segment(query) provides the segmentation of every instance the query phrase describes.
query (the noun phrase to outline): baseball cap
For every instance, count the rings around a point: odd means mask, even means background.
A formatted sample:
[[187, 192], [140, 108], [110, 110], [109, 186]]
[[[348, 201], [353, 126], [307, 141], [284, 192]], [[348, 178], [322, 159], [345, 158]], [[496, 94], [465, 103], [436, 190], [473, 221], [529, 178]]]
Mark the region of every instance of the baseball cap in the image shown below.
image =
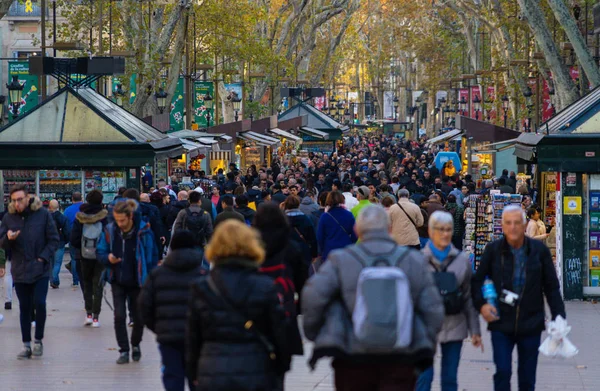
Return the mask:
[[358, 193], [359, 193], [364, 197], [369, 197], [370, 195], [370, 189], [366, 186], [360, 186], [358, 189]]

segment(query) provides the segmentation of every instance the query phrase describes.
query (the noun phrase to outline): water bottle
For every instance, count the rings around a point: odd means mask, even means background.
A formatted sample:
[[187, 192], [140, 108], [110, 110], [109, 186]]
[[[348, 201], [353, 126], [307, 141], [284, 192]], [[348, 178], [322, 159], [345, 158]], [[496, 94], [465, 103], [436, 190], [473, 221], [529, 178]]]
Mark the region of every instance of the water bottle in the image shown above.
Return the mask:
[[497, 308], [497, 292], [496, 292], [494, 284], [492, 280], [488, 278], [486, 278], [482, 287], [482, 292], [483, 296], [487, 303], [491, 305], [495, 308]]

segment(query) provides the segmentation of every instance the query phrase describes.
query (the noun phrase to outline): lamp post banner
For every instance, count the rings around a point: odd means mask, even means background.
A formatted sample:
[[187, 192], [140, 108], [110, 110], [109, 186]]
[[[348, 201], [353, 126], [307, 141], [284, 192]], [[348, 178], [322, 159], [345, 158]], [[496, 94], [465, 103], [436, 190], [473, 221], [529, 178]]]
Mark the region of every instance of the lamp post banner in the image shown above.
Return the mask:
[[[214, 105], [218, 104], [220, 103], [215, 101], [214, 86], [212, 82], [204, 81], [196, 81], [194, 84], [194, 120], [200, 129], [208, 127], [214, 123]], [[203, 99], [208, 93], [213, 99], [213, 109], [207, 109]], [[207, 112], [210, 112], [210, 124], [207, 124], [207, 120], [206, 116]], [[183, 113], [183, 102], [181, 108]]]
[[[29, 61], [14, 61], [12, 62], [8, 62], [9, 84], [12, 80], [13, 76], [18, 76], [19, 83], [24, 86], [20, 103], [18, 110], [18, 114], [19, 116], [26, 113], [38, 104], [38, 76], [29, 74]], [[8, 117], [12, 120], [12, 116]]]
[[[228, 98], [232, 99], [235, 97], [241, 99], [243, 98], [242, 85], [241, 83], [227, 83], [224, 85], [227, 92], [226, 99]], [[244, 109], [243, 105], [238, 112], [238, 119], [242, 119], [243, 117], [243, 107]], [[216, 101], [215, 104], [219, 104]], [[213, 95], [211, 92], [211, 96]]]
[[174, 94], [171, 98], [171, 102], [169, 106], [169, 131], [174, 132], [172, 131], [184, 130], [184, 81], [183, 77], [180, 77], [177, 84]]

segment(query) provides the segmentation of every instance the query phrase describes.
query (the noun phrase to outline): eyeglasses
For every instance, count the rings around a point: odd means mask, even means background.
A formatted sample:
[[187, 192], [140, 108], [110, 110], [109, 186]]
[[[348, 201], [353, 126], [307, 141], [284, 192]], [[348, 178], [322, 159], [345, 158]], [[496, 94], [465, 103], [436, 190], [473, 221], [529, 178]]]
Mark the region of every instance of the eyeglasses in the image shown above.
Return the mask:
[[12, 199], [12, 197], [10, 201], [13, 203], [19, 203], [23, 201], [24, 199], [25, 201], [25, 197], [23, 197], [16, 199]]
[[442, 233], [452, 233], [453, 231], [453, 229], [451, 228], [438, 227], [434, 227], [434, 231], [435, 230]]

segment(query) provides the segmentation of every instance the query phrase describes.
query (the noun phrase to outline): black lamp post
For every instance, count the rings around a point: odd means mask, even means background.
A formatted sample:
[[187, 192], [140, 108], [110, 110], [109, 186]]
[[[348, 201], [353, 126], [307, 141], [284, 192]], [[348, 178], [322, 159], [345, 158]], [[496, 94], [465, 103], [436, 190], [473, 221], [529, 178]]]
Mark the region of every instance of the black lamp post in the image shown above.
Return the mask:
[[345, 106], [343, 101], [341, 99], [337, 104], [337, 112], [338, 114], [337, 119], [340, 123], [344, 114], [344, 110]]
[[481, 109], [481, 100], [479, 96], [477, 94], [473, 100], [473, 101], [475, 113], [475, 119], [478, 120], [479, 118], [479, 112]]
[[441, 111], [441, 128], [444, 128], [444, 113], [446, 112], [446, 108], [445, 103], [446, 105], [446, 99], [445, 97], [441, 97], [438, 101], [438, 108], [440, 113]]
[[395, 96], [393, 100], [394, 113], [394, 117], [393, 117], [396, 122], [397, 120], [397, 114], [399, 105], [399, 101], [397, 96]]
[[6, 97], [2, 95], [0, 95], [0, 124], [4, 123], [3, 122], [4, 116], [4, 104], [6, 100]]
[[163, 114], [164, 110], [166, 106], [166, 100], [168, 95], [165, 90], [161, 87], [158, 92], [155, 93], [155, 96], [160, 113]]
[[464, 96], [460, 99], [459, 103], [460, 109], [460, 114], [464, 116], [467, 115], [468, 117], [468, 114], [464, 114], [467, 112], [468, 103], [465, 97]]
[[118, 83], [116, 87], [117, 87], [114, 93], [114, 94], [116, 98], [116, 104], [120, 107], [124, 106], [123, 105], [123, 98], [125, 95], [125, 93], [122, 87], [122, 84]]
[[507, 115], [509, 107], [509, 100], [507, 96], [505, 94], [502, 98], [502, 105], [504, 113], [504, 126], [506, 129], [507, 125]]
[[[248, 100], [251, 104], [253, 101], [253, 96], [251, 93], [248, 98]], [[249, 115], [249, 116], [252, 123], [254, 115], [251, 111]]]
[[204, 105], [206, 108], [206, 112], [205, 116], [207, 123], [206, 121], [207, 126], [205, 127], [210, 128], [211, 111], [213, 108], [214, 103], [213, 98], [207, 91], [207, 93], [203, 98]]
[[24, 88], [24, 84], [22, 85], [19, 81], [17, 75], [13, 75], [12, 82], [6, 85], [9, 92], [9, 97], [12, 108], [13, 117], [15, 120], [18, 116], [18, 112], [20, 105], [21, 107], [22, 92]]
[[239, 111], [241, 108], [241, 99], [237, 94], [233, 96], [231, 100], [232, 102], [235, 115], [235, 119], [236, 123], [238, 121]]

